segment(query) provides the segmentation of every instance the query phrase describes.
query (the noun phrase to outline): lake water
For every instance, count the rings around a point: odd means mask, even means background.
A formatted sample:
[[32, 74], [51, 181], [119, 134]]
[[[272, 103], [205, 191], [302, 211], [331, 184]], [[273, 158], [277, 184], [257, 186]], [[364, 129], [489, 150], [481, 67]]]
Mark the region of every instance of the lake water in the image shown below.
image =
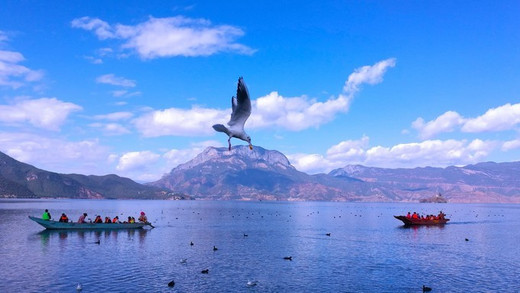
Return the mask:
[[[385, 203], [178, 201], [18, 200], [0, 200], [0, 238], [0, 262], [2, 266], [0, 292], [76, 292], [77, 283], [82, 283], [83, 292], [422, 292], [422, 284], [433, 288], [433, 292], [520, 292], [520, 205], [492, 204], [419, 204]], [[40, 216], [46, 207], [56, 219], [63, 211], [75, 222], [82, 212], [94, 215], [126, 217], [144, 211], [156, 228], [151, 230], [66, 232], [45, 231], [42, 227], [28, 219], [27, 215]], [[432, 214], [443, 210], [452, 221], [443, 227], [404, 228], [393, 216], [411, 211]], [[258, 280], [257, 286], [247, 287], [247, 281]], [[173, 279], [176, 283], [172, 289], [166, 285]], [[200, 274], [203, 269], [209, 269], [209, 274]], [[292, 261], [283, 259], [292, 255]]]

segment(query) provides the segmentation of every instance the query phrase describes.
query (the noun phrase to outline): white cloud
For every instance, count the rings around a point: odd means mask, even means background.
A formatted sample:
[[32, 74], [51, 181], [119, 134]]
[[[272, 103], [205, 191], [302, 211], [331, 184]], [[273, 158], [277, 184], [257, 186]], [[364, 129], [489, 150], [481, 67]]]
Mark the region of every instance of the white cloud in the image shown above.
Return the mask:
[[97, 120], [101, 120], [112, 121], [108, 123], [98, 122], [89, 124], [90, 127], [97, 128], [101, 130], [104, 134], [109, 136], [120, 135], [131, 133], [131, 131], [124, 126], [118, 123], [114, 123], [113, 121], [118, 121], [127, 120], [133, 117], [133, 114], [130, 112], [116, 112], [102, 115], [96, 115], [91, 118]]
[[101, 129], [105, 135], [111, 136], [127, 134], [130, 133], [130, 130], [120, 124], [116, 123], [92, 123], [88, 126]]
[[[331, 161], [319, 154], [308, 154], [299, 153], [287, 155], [287, 157], [291, 163], [297, 170], [313, 174], [327, 172], [335, 168], [331, 167]], [[336, 168], [343, 167], [341, 166], [337, 166]]]
[[0, 150], [10, 156], [22, 162], [30, 164], [42, 169], [62, 173], [100, 174], [106, 174], [107, 167], [103, 163], [108, 155], [106, 147], [100, 145], [98, 140], [94, 139], [77, 141], [69, 141], [58, 138], [52, 138], [46, 135], [42, 136], [34, 134], [24, 133], [20, 133], [0, 132]]
[[252, 128], [257, 128], [275, 126], [294, 131], [298, 131], [312, 127], [317, 127], [333, 120], [338, 113], [347, 112], [354, 94], [358, 92], [362, 84], [369, 84], [373, 85], [383, 81], [383, 76], [387, 69], [395, 66], [395, 59], [391, 58], [376, 63], [370, 66], [365, 66], [355, 69], [353, 73], [349, 75], [341, 94], [324, 102], [320, 102], [313, 99], [309, 99], [305, 96], [300, 97], [286, 98], [278, 94], [278, 92], [272, 92], [268, 95], [260, 98], [253, 102], [253, 109], [252, 114], [248, 122], [248, 126]]
[[351, 140], [343, 141], [329, 148], [326, 153], [328, 158], [333, 160], [352, 161], [357, 161], [362, 160], [365, 154], [365, 150], [368, 146], [369, 142], [369, 136], [364, 136], [359, 140]]
[[39, 128], [56, 131], [60, 129], [61, 126], [72, 112], [82, 110], [82, 107], [71, 103], [61, 101], [55, 98], [39, 98], [41, 99], [24, 100], [18, 101], [14, 104], [10, 105], [0, 105], [0, 122], [12, 124], [23, 123], [28, 122], [34, 126]]
[[8, 38], [7, 34], [3, 31], [0, 30], [0, 45], [3, 42], [8, 40]]
[[463, 140], [428, 140], [417, 143], [413, 143], [399, 144], [392, 147], [374, 147], [368, 150], [365, 164], [386, 167], [447, 166], [474, 163], [487, 156], [492, 150], [496, 148], [496, 142], [490, 141], [484, 141], [477, 139], [470, 142]]
[[80, 28], [91, 31], [94, 31], [97, 36], [102, 40], [116, 37], [116, 35], [113, 28], [106, 22], [96, 18], [84, 17], [79, 18], [75, 19], [71, 22], [71, 26], [75, 28]]
[[463, 165], [477, 162], [487, 157], [491, 152], [497, 148], [500, 144], [494, 141], [484, 141], [477, 139], [472, 141], [460, 140], [428, 140], [416, 143], [408, 143], [400, 144], [390, 147], [379, 146], [369, 147], [368, 142], [369, 138], [365, 136], [357, 141], [345, 141], [331, 147], [328, 149], [326, 157], [319, 154], [294, 154], [288, 156], [291, 162], [298, 170], [311, 173], [328, 172], [335, 168], [340, 168], [347, 165], [360, 164], [368, 166], [372, 166], [392, 168], [403, 167], [422, 167], [426, 166], [443, 167], [451, 165]]
[[502, 106], [495, 108], [490, 109], [484, 114], [478, 117], [472, 119], [468, 119], [462, 128], [462, 132], [476, 132], [495, 131], [499, 131], [508, 130], [513, 128], [520, 123], [520, 103], [511, 105], [509, 103]]
[[396, 62], [396, 58], [388, 58], [390, 59], [383, 60], [371, 66], [365, 66], [355, 69], [354, 73], [350, 74], [347, 80], [344, 85], [343, 92], [347, 94], [353, 94], [360, 90], [360, 86], [363, 84], [367, 84], [374, 85], [379, 83], [383, 81], [383, 76], [387, 69], [395, 66]]
[[520, 148], [520, 139], [517, 139], [513, 140], [507, 141], [503, 143], [501, 148], [503, 151], [507, 151]]
[[272, 92], [268, 95], [260, 98], [253, 102], [252, 114], [247, 123], [248, 127], [253, 128], [262, 128], [276, 126], [293, 131], [298, 131], [312, 127], [317, 127], [328, 122], [332, 121], [337, 113], [347, 111], [350, 103], [350, 99], [342, 95], [337, 98], [332, 98], [325, 102], [319, 102], [315, 100], [311, 100], [304, 96], [300, 97], [286, 98], [278, 94], [278, 92]]
[[99, 120], [108, 120], [112, 121], [125, 120], [129, 119], [134, 115], [130, 112], [113, 112], [115, 113], [111, 113], [103, 115], [97, 115], [93, 117], [94, 119]]
[[160, 158], [160, 155], [154, 153], [150, 151], [142, 151], [138, 152], [129, 152], [122, 155], [119, 159], [118, 165], [116, 167], [117, 170], [123, 171], [140, 170], [144, 170]]
[[463, 132], [476, 133], [491, 131], [497, 132], [514, 129], [520, 122], [520, 103], [513, 105], [509, 103], [498, 107], [489, 109], [482, 115], [475, 118], [465, 118], [456, 112], [452, 111], [448, 111], [429, 122], [425, 123], [423, 118], [419, 117], [412, 123], [412, 127], [418, 131], [421, 138], [426, 139], [431, 138], [440, 133], [451, 132], [458, 129]]
[[28, 69], [30, 68], [17, 64], [19, 63], [25, 60], [25, 59], [21, 53], [17, 52], [0, 50], [0, 86], [6, 86], [11, 88], [16, 89], [25, 85], [30, 82], [33, 82], [41, 80], [43, 76], [43, 71]]
[[99, 83], [114, 85], [118, 86], [129, 87], [135, 87], [136, 85], [135, 81], [127, 79], [122, 77], [118, 77], [113, 74], [106, 74], [96, 78], [96, 82]]
[[457, 127], [464, 123], [465, 119], [456, 112], [452, 111], [448, 111], [438, 117], [434, 120], [424, 123], [424, 119], [420, 117], [412, 123], [412, 127], [419, 131], [420, 137], [424, 139], [429, 139], [440, 133], [448, 132], [452, 132]]
[[[287, 98], [280, 95], [276, 92], [272, 92], [268, 95], [252, 101], [252, 115], [246, 123], [248, 129], [275, 127], [293, 131], [298, 131], [313, 127], [318, 127], [333, 120], [338, 113], [348, 111], [349, 105], [355, 91], [350, 90], [344, 91], [335, 98], [322, 102], [304, 96]], [[184, 109], [172, 108], [148, 112], [134, 120], [134, 124], [142, 135], [149, 137], [168, 135], [190, 136], [207, 135], [214, 132], [211, 126], [216, 123], [225, 123], [229, 120], [230, 110], [221, 110], [197, 107], [190, 109]], [[364, 83], [374, 84], [382, 81], [382, 76], [387, 68], [395, 64], [394, 59], [388, 59], [371, 66], [365, 66], [355, 71], [356, 77], [346, 82], [351, 87], [355, 87], [357, 92], [359, 86]]]
[[147, 137], [154, 137], [166, 135], [191, 136], [207, 135], [215, 132], [211, 126], [216, 123], [226, 121], [229, 116], [229, 111], [224, 111], [206, 108], [193, 107], [189, 110], [173, 108], [149, 112], [133, 120], [135, 126], [141, 134]]
[[245, 34], [241, 29], [230, 25], [213, 25], [210, 21], [203, 19], [193, 19], [181, 16], [161, 18], [151, 17], [146, 21], [133, 26], [118, 24], [112, 25], [102, 20], [96, 18], [86, 17], [75, 19], [71, 22], [72, 27], [79, 28], [94, 32], [100, 40], [111, 39], [119, 39], [123, 41], [121, 46], [123, 50], [127, 49], [138, 54], [141, 58], [148, 59], [177, 56], [207, 56], [223, 52], [232, 52], [242, 54], [253, 54], [255, 50], [234, 41]]
[[116, 90], [111, 92], [114, 97], [120, 97], [125, 95], [128, 91], [126, 90]]

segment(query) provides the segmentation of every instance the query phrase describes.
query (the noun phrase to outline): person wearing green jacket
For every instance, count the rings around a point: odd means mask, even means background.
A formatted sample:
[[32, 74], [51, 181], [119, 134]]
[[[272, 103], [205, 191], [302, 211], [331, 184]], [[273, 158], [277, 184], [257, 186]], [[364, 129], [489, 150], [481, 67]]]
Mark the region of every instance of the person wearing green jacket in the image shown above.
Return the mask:
[[51, 216], [48, 210], [49, 209], [45, 209], [45, 211], [42, 216], [42, 219], [45, 220], [50, 220], [51, 218]]

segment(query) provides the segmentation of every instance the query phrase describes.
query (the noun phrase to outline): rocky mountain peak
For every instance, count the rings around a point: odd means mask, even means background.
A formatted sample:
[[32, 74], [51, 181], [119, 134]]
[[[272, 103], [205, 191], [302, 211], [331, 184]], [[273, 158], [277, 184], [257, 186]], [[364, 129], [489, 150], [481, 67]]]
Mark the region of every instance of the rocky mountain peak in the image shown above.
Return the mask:
[[353, 177], [362, 173], [367, 169], [367, 167], [360, 165], [348, 165], [342, 168], [332, 170], [329, 174], [329, 175], [336, 176], [346, 176]]
[[234, 146], [230, 152], [227, 148], [221, 147], [222, 148], [210, 147], [207, 148], [193, 159], [173, 169], [172, 172], [175, 171], [187, 170], [206, 163], [219, 163], [235, 161], [247, 165], [254, 165], [257, 167], [263, 167], [258, 165], [265, 164], [264, 168], [268, 166], [283, 169], [294, 169], [285, 155], [277, 151], [271, 150], [267, 150], [256, 145], [252, 151], [246, 146]]

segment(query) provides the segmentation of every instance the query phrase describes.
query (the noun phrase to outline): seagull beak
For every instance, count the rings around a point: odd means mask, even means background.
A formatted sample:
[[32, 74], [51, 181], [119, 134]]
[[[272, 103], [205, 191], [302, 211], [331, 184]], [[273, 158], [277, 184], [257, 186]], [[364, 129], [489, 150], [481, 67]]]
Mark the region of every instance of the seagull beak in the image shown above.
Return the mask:
[[253, 148], [252, 144], [249, 144], [249, 149], [252, 150], [253, 150]]

